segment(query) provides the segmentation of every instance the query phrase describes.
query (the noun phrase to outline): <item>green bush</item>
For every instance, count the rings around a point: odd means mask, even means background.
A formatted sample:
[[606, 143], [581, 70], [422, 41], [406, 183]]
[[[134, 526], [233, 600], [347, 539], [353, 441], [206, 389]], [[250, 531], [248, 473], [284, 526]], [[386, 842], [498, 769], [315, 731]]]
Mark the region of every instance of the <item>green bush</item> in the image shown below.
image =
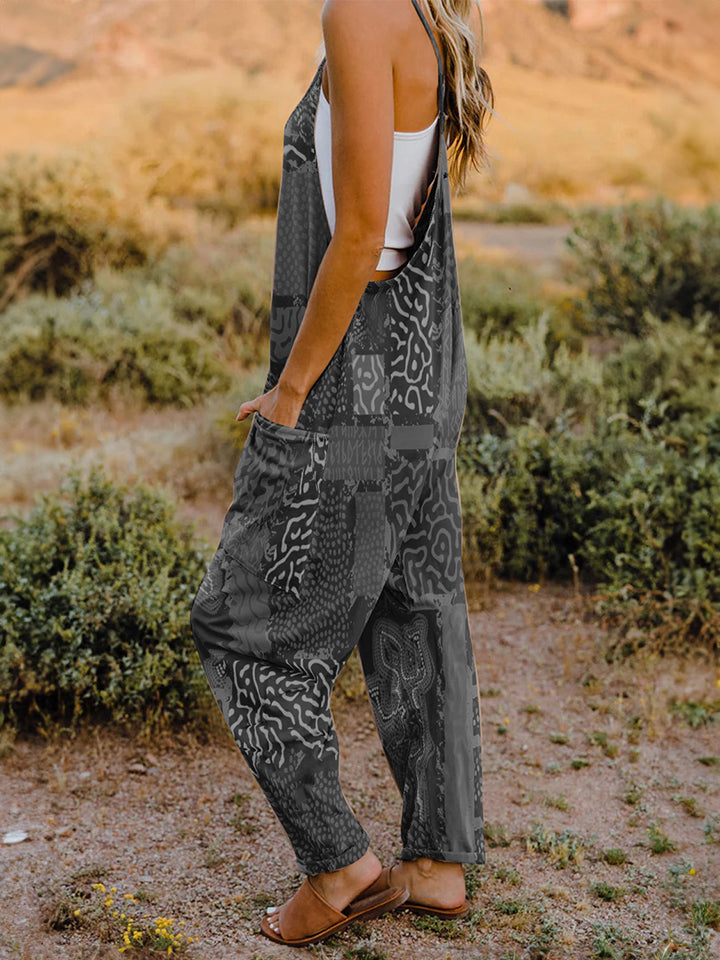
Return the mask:
[[673, 421], [687, 415], [703, 416], [720, 408], [720, 339], [709, 334], [709, 327], [715, 322], [710, 314], [704, 314], [692, 330], [681, 320], [663, 321], [647, 312], [646, 317], [646, 335], [642, 338], [628, 338], [619, 351], [609, 354], [603, 361], [601, 378], [603, 395], [614, 397], [628, 415], [652, 425]]
[[624, 587], [665, 592], [669, 596], [720, 605], [720, 414], [714, 412], [702, 421], [687, 418], [668, 428], [659, 429], [651, 438], [638, 442], [635, 449], [626, 453], [622, 468], [607, 476], [604, 489], [588, 490], [588, 510], [592, 516], [579, 555], [607, 588], [619, 590]]
[[[590, 507], [591, 490], [604, 490], [614, 464], [621, 464], [624, 448], [634, 442], [623, 427], [616, 425], [603, 439], [591, 433], [587, 436], [573, 435], [571, 421], [560, 417], [545, 430], [536, 423], [512, 427], [503, 438], [488, 433], [462, 436], [458, 451], [458, 474], [461, 486], [464, 532], [468, 553], [494, 562], [492, 573], [508, 578], [534, 580], [553, 577], [566, 578], [573, 572], [569, 554], [577, 554], [592, 519]], [[590, 580], [596, 571], [590, 566], [582, 572]]]
[[179, 319], [192, 322], [201, 321], [219, 335], [231, 333], [242, 339], [244, 343], [265, 346], [269, 329], [273, 255], [275, 234], [265, 223], [253, 223], [220, 238], [213, 245], [174, 244], [143, 270], [145, 278], [171, 290], [174, 314]]
[[479, 336], [468, 330], [464, 335], [468, 370], [468, 397], [464, 426], [467, 433], [503, 432], [507, 426], [516, 425], [531, 418], [544, 428], [548, 426], [564, 412], [572, 411], [576, 417], [582, 419], [601, 410], [614, 411], [621, 400], [620, 385], [608, 383], [603, 387], [603, 362], [589, 354], [585, 346], [573, 352], [565, 341], [553, 346], [549, 311], [543, 311], [514, 336], [499, 334], [490, 329]]
[[45, 495], [25, 518], [17, 518], [13, 529], [0, 531], [0, 719], [27, 730], [47, 729], [57, 722], [72, 726], [83, 718], [147, 724], [188, 719], [206, 696], [206, 685], [192, 639], [189, 622], [191, 604], [207, 564], [191, 529], [176, 522], [171, 504], [163, 495], [140, 484], [132, 490], [109, 481], [100, 469], [92, 468], [85, 480], [74, 470], [56, 495]]
[[152, 284], [120, 284], [117, 289], [102, 289], [88, 280], [67, 298], [32, 294], [7, 308], [0, 323], [0, 396], [9, 402], [52, 397], [68, 404], [83, 404], [95, 399], [108, 400], [117, 389], [133, 392], [149, 404], [190, 405], [208, 393], [229, 388], [232, 376], [222, 355], [222, 342], [203, 322], [181, 322], [174, 317], [170, 292]]
[[469, 257], [459, 260], [458, 268], [464, 327], [479, 335], [491, 335], [510, 337], [517, 335], [544, 310], [548, 308], [548, 297], [544, 295], [540, 279], [524, 265], [490, 263]]
[[594, 329], [616, 330], [638, 336], [645, 332], [647, 312], [665, 320], [679, 315], [692, 323], [701, 313], [708, 312], [713, 316], [713, 333], [720, 333], [720, 204], [713, 204], [703, 210], [685, 209], [669, 200], [660, 197], [649, 203], [636, 202], [609, 210], [583, 211], [573, 215], [573, 229], [567, 240], [569, 250], [568, 279], [578, 281], [586, 291], [576, 303]]
[[720, 414], [716, 412], [703, 419], [689, 418], [651, 430], [639, 423], [640, 431], [624, 417], [598, 421], [594, 430], [576, 435], [570, 422], [560, 418], [546, 431], [534, 424], [513, 428], [504, 439], [488, 434], [463, 436], [457, 454], [468, 552], [492, 564], [494, 574], [524, 580], [570, 576], [572, 553], [583, 579], [612, 591], [660, 591], [671, 597], [720, 606]]
[[703, 416], [720, 408], [720, 340], [709, 333], [712, 317], [704, 313], [692, 330], [680, 319], [665, 321], [646, 313], [647, 334], [642, 338], [622, 338], [618, 348], [601, 357], [592, 354], [586, 344], [572, 350], [567, 341], [554, 345], [548, 311], [543, 312], [512, 338], [490, 331], [477, 335], [471, 330], [464, 331], [468, 370], [468, 397], [464, 425], [466, 433], [504, 433], [507, 428], [531, 420], [545, 429], [560, 416], [571, 416], [578, 424], [591, 424], [599, 417], [620, 413], [653, 426], [674, 421], [686, 415]]

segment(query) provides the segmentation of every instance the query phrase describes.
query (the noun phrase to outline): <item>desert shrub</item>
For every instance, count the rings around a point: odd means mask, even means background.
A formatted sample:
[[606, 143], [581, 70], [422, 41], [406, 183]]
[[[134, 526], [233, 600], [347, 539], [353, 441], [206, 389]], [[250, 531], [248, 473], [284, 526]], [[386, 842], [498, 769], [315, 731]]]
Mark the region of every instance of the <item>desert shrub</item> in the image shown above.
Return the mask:
[[599, 410], [615, 410], [621, 398], [620, 387], [610, 383], [603, 385], [603, 362], [588, 353], [584, 346], [574, 352], [566, 342], [555, 345], [551, 334], [549, 311], [543, 311], [513, 337], [489, 330], [477, 336], [470, 329], [464, 334], [468, 371], [468, 397], [464, 426], [467, 433], [504, 432], [506, 427], [531, 418], [543, 427], [548, 426], [565, 411], [571, 411], [580, 419]]
[[83, 280], [92, 276], [98, 265], [106, 264], [120, 268], [144, 262], [159, 249], [152, 235], [131, 211], [122, 194], [109, 178], [108, 171], [71, 154], [57, 156], [51, 159], [12, 153], [0, 168], [0, 309], [28, 291], [37, 291], [62, 296]]
[[175, 77], [163, 90], [125, 105], [115, 136], [106, 146], [114, 165], [121, 170], [133, 170], [138, 187], [149, 197], [160, 200], [169, 207], [190, 208], [231, 228], [253, 213], [276, 213], [282, 168], [282, 123], [275, 109], [272, 95], [251, 80], [245, 80], [241, 93], [235, 83], [227, 86], [198, 84], [189, 78]]
[[[590, 505], [593, 490], [604, 490], [614, 463], [621, 463], [623, 450], [633, 439], [617, 425], [603, 439], [592, 433], [586, 436], [572, 434], [572, 421], [560, 417], [545, 430], [535, 422], [512, 427], [503, 438], [485, 432], [477, 435], [463, 434], [458, 451], [458, 471], [463, 509], [464, 534], [469, 554], [493, 564], [492, 573], [508, 578], [534, 580], [552, 577], [565, 578], [572, 574], [570, 555], [577, 553], [591, 521]], [[589, 580], [595, 571], [589, 568], [583, 571]]]
[[687, 417], [669, 427], [663, 426], [626, 453], [621, 469], [609, 476], [604, 489], [589, 491], [588, 505], [594, 514], [578, 554], [607, 588], [619, 589], [629, 585], [635, 589], [664, 591], [669, 596], [710, 602], [720, 606], [720, 514], [716, 508], [720, 498], [720, 415], [716, 412], [701, 420]]
[[211, 391], [226, 389], [231, 381], [222, 341], [202, 322], [185, 322], [175, 319], [170, 292], [152, 284], [122, 284], [104, 289], [86, 280], [69, 297], [61, 298], [34, 293], [7, 308], [0, 323], [0, 394], [7, 402], [53, 397], [67, 404], [81, 404], [96, 399], [106, 400], [118, 389], [131, 392], [148, 403], [188, 405]]
[[188, 719], [205, 694], [206, 687], [190, 631], [189, 614], [192, 600], [205, 572], [205, 558], [192, 530], [177, 523], [172, 505], [164, 495], [141, 484], [132, 489], [112, 483], [100, 469], [92, 468], [85, 479], [73, 470], [57, 495], [44, 495], [25, 518], [17, 517], [11, 529], [0, 531], [0, 718], [26, 730], [42, 729], [59, 722], [71, 726], [87, 718], [117, 723], [151, 723]]
[[218, 335], [232, 334], [241, 339], [245, 345], [265, 345], [269, 328], [274, 242], [274, 233], [269, 224], [255, 222], [218, 237], [213, 243], [198, 247], [192, 244], [174, 244], [141, 272], [146, 278], [169, 290], [172, 296], [173, 312], [178, 319], [203, 322]]
[[567, 240], [569, 253], [568, 278], [579, 282], [585, 290], [577, 305], [596, 329], [605, 328], [639, 336], [645, 332], [647, 312], [665, 320], [680, 316], [691, 322], [705, 311], [713, 315], [713, 333], [720, 333], [720, 204], [713, 204], [703, 210], [685, 209], [669, 200], [659, 197], [648, 203], [637, 202], [607, 210], [583, 211], [573, 215], [573, 229]]
[[491, 331], [476, 335], [471, 329], [464, 332], [468, 371], [468, 398], [464, 424], [466, 433], [504, 433], [507, 427], [531, 420], [545, 429], [560, 416], [571, 416], [579, 424], [620, 413], [653, 426], [672, 422], [685, 415], [704, 416], [720, 407], [720, 381], [717, 373], [720, 361], [720, 341], [710, 333], [711, 315], [703, 315], [692, 330], [680, 319], [665, 321], [646, 313], [647, 333], [643, 338], [620, 338], [619, 346], [602, 357], [592, 354], [586, 344], [575, 350], [565, 341], [554, 343], [548, 311], [544, 312], [527, 324], [522, 331], [510, 337]]
[[720, 607], [720, 518], [716, 506], [720, 499], [720, 416], [714, 413], [701, 420], [690, 417], [652, 429], [624, 418], [608, 418], [584, 433], [573, 433], [571, 422], [559, 418], [547, 431], [532, 423], [512, 428], [504, 438], [488, 434], [462, 436], [457, 456], [468, 551], [493, 566], [493, 574], [524, 580], [571, 575], [573, 554], [582, 578], [610, 591], [660, 591], [673, 598], [688, 598]]
[[616, 397], [628, 415], [654, 425], [675, 420], [686, 415], [702, 416], [720, 408], [720, 340], [709, 333], [715, 319], [709, 313], [703, 314], [692, 329], [683, 320], [663, 321], [651, 314], [645, 313], [646, 333], [642, 338], [626, 338], [620, 349], [606, 356], [602, 365], [602, 388], [604, 395]]
[[202, 322], [215, 332], [222, 335], [229, 331], [243, 337], [249, 338], [255, 342], [260, 342], [269, 329], [269, 312], [264, 301], [255, 298], [254, 292], [247, 286], [241, 284], [233, 290], [227, 287], [213, 287], [198, 285], [185, 285], [180, 288], [173, 299], [173, 306], [177, 318], [193, 322]]
[[[493, 577], [503, 569], [505, 542], [502, 526], [504, 514], [501, 508], [501, 501], [503, 494], [503, 482], [487, 471], [480, 471], [467, 466], [457, 469], [462, 512], [462, 560], [464, 576], [468, 584], [479, 582], [489, 583]], [[484, 453], [490, 463], [495, 463], [495, 451], [477, 449], [473, 452], [481, 457]], [[485, 438], [488, 444], [500, 444], [500, 439], [486, 433]]]
[[716, 387], [710, 372], [698, 364], [697, 383], [689, 385], [681, 397], [687, 414], [672, 398], [659, 401], [654, 397], [640, 399], [641, 421], [627, 420], [641, 431], [624, 456], [624, 468], [613, 472], [604, 490], [592, 491], [594, 518], [578, 555], [602, 585], [630, 607], [641, 597], [649, 620], [664, 621], [663, 629], [674, 630], [666, 615], [673, 607], [679, 619], [685, 619], [688, 630], [711, 617], [720, 619], [720, 583], [718, 557], [720, 546], [720, 524], [713, 506], [720, 492], [720, 469], [717, 455], [720, 450], [720, 417], [712, 396]]
[[458, 274], [464, 324], [465, 328], [478, 334], [512, 337], [519, 333], [544, 310], [548, 308], [548, 297], [544, 294], [541, 279], [524, 265], [493, 263], [466, 256], [458, 262]]

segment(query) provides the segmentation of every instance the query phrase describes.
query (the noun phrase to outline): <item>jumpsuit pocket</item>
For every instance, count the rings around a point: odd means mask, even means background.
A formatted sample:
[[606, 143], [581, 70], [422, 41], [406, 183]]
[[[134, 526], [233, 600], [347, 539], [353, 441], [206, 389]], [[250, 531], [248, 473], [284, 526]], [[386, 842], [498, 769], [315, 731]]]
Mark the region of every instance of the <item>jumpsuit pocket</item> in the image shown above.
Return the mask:
[[320, 497], [320, 488], [326, 462], [329, 434], [288, 427], [269, 420], [256, 412], [236, 469], [233, 485], [233, 501], [226, 516], [220, 544], [227, 554], [259, 578], [299, 598], [301, 586], [315, 540]]

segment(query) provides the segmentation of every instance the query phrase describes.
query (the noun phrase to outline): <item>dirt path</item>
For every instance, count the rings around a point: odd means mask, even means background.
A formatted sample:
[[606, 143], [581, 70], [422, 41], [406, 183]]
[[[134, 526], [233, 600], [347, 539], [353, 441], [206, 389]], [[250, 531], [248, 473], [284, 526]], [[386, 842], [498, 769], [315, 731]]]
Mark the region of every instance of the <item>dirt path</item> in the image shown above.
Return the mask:
[[[102, 880], [107, 890], [125, 910], [173, 919], [175, 928], [197, 938], [187, 954], [195, 960], [261, 960], [294, 957], [454, 960], [525, 958], [657, 957], [669, 941], [691, 943], [682, 926], [690, 903], [719, 900], [720, 766], [699, 761], [720, 754], [717, 721], [693, 728], [667, 709], [671, 695], [696, 702], [718, 697], [719, 666], [649, 658], [616, 668], [598, 654], [603, 631], [580, 619], [570, 591], [562, 587], [507, 584], [494, 591], [471, 619], [482, 702], [487, 864], [466, 871], [474, 912], [463, 922], [434, 925], [403, 911], [346, 930], [333, 940], [312, 949], [288, 951], [257, 933], [265, 905], [285, 899], [300, 881], [288, 841], [235, 745], [221, 726], [212, 746], [198, 746], [188, 735], [171, 744], [129, 742], [106, 730], [74, 742], [67, 738], [52, 746], [21, 741], [0, 760], [0, 832], [26, 830], [26, 841], [0, 847], [0, 958], [29, 960], [103, 960], [120, 954], [103, 940], [100, 922], [48, 932], [39, 919], [58, 900], [51, 884], [89, 867], [84, 883]], [[400, 801], [379, 743], [368, 701], [338, 701], [334, 710], [342, 747], [341, 774], [345, 793], [385, 863], [399, 851]], [[710, 943], [680, 957], [720, 957], [720, 934], [710, 931]], [[649, 848], [654, 823], [677, 847], [656, 855]], [[628, 862], [611, 866], [600, 854], [609, 848], [622, 849]], [[134, 905], [124, 894], [140, 894]]]
[[453, 223], [454, 236], [458, 245], [477, 246], [480, 252], [499, 252], [523, 260], [534, 267], [540, 274], [557, 275], [560, 271], [561, 260], [565, 246], [565, 239], [570, 231], [569, 225], [555, 224], [483, 223], [456, 219]]

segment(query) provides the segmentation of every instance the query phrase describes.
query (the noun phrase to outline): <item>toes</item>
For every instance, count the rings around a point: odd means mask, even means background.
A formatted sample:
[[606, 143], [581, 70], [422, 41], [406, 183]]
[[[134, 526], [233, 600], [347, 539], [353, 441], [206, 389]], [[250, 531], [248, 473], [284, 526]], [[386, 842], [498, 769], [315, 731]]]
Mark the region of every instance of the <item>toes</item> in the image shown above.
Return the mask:
[[274, 933], [279, 933], [279, 918], [278, 914], [279, 908], [276, 906], [266, 907], [266, 915], [268, 924]]

